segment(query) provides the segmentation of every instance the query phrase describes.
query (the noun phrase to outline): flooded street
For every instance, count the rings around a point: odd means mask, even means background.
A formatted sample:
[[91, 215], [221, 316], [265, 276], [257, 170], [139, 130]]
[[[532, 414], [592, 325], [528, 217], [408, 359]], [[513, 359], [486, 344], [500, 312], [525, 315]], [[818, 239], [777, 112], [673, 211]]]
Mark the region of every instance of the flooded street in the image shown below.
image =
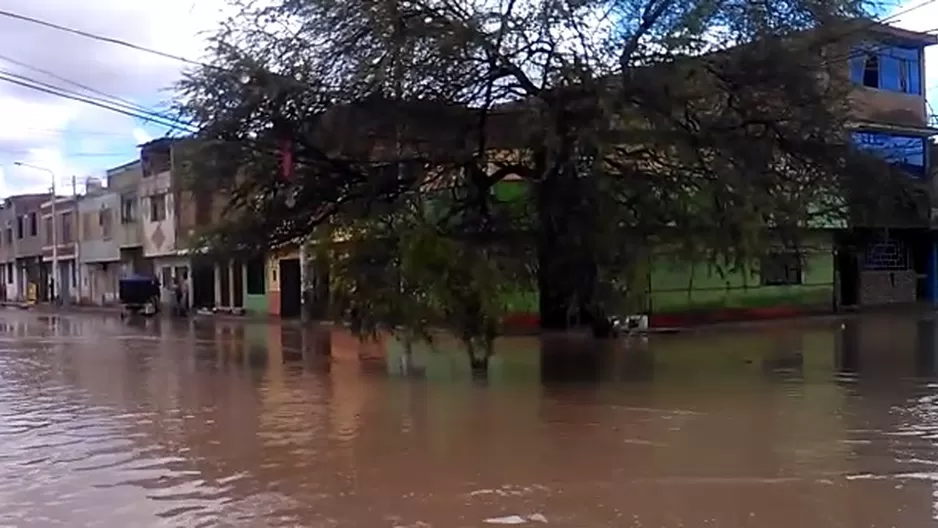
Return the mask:
[[657, 336], [599, 349], [584, 340], [540, 343], [529, 337], [502, 341], [486, 381], [472, 380], [464, 357], [443, 342], [436, 351], [417, 348], [408, 359], [395, 342], [362, 347], [342, 333], [301, 336], [296, 329], [267, 324], [165, 322], [144, 328], [99, 315], [43, 316], [6, 309], [0, 319], [0, 526], [465, 527], [504, 525], [574, 527], [930, 527], [938, 514], [938, 329], [933, 321], [881, 317], [792, 328], [768, 326], [743, 332]]

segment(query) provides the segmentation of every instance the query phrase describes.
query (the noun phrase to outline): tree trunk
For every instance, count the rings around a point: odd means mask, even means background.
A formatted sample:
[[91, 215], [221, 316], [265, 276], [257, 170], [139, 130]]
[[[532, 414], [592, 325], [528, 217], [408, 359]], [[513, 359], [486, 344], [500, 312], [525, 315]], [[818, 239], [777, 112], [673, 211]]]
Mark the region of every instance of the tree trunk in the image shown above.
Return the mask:
[[487, 381], [488, 377], [488, 370], [491, 356], [493, 355], [493, 347], [491, 341], [484, 346], [485, 348], [480, 355], [476, 353], [476, 347], [474, 343], [468, 343], [467, 348], [470, 364], [472, 379], [479, 381]]
[[540, 324], [543, 330], [565, 330], [574, 326], [591, 324], [592, 320], [590, 308], [597, 278], [597, 266], [596, 257], [590, 243], [593, 211], [584, 203], [583, 180], [577, 178], [574, 167], [569, 167], [548, 176], [539, 184], [538, 203], [539, 217], [537, 243], [538, 277]]

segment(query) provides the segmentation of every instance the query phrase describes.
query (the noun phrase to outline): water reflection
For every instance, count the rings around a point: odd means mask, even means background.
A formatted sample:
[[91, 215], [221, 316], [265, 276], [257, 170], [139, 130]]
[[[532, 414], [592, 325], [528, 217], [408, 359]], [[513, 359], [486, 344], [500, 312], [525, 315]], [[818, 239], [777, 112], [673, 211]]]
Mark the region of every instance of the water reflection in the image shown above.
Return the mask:
[[598, 343], [584, 337], [514, 338], [500, 340], [485, 384], [474, 383], [465, 354], [454, 340], [407, 347], [387, 336], [362, 344], [340, 329], [303, 330], [289, 325], [168, 320], [133, 326], [103, 317], [38, 317], [10, 310], [0, 315], [0, 525], [31, 526], [389, 526], [484, 526], [486, 519], [515, 515], [535, 526], [676, 526], [923, 526], [935, 517], [934, 481], [938, 478], [938, 384], [935, 377], [935, 321], [893, 317], [723, 333], [705, 332]]

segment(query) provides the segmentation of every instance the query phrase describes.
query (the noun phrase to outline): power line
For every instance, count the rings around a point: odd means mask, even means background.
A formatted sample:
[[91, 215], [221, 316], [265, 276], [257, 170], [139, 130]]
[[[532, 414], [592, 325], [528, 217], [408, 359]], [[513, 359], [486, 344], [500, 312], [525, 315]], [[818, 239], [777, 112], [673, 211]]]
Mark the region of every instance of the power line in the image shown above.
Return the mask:
[[145, 110], [122, 106], [108, 101], [104, 101], [80, 94], [74, 93], [62, 88], [50, 85], [21, 76], [0, 70], [0, 80], [9, 83], [48, 94], [80, 102], [125, 115], [164, 126], [173, 129], [186, 128], [192, 131], [192, 125], [164, 117]]
[[[164, 114], [150, 110], [125, 99], [110, 94], [74, 80], [67, 78], [45, 69], [0, 54], [0, 59], [15, 65], [32, 70], [41, 74], [47, 75], [60, 81], [102, 96], [111, 102], [142, 113], [156, 115], [171, 121], [177, 121], [164, 115]], [[48, 88], [62, 90], [62, 88], [54, 85], [2, 70], [0, 70], [0, 73], [5, 73], [25, 81], [43, 85]], [[170, 127], [170, 132], [176, 128]]]
[[0, 59], [7, 62], [48, 76], [65, 83], [108, 98], [125, 105], [134, 106], [134, 103], [116, 96], [114, 96], [82, 83], [67, 78], [50, 71], [9, 57], [5, 55], [0, 54]]
[[[153, 112], [106, 93], [39, 68], [0, 55], [0, 59], [49, 75], [62, 81], [106, 97], [113, 101], [101, 101], [54, 86], [0, 70], [0, 80], [65, 98], [70, 99], [146, 121], [158, 124], [174, 130], [181, 128], [193, 129], [192, 125]], [[102, 42], [107, 43], [201, 67], [224, 70], [224, 68], [204, 63], [123, 40], [93, 33], [6, 10], [0, 9], [0, 16], [10, 18]], [[870, 21], [845, 33], [828, 43], [832, 43], [850, 36], [854, 33], [863, 32], [934, 3], [938, 0], [924, 0], [917, 4], [893, 13], [888, 16]], [[852, 52], [839, 60], [848, 60], [854, 56]], [[827, 58], [826, 63], [833, 62], [839, 58]], [[921, 33], [938, 31], [938, 28]]]
[[150, 48], [120, 39], [105, 36], [66, 26], [29, 16], [6, 10], [0, 9], [0, 16], [6, 17], [34, 24], [83, 37], [111, 44], [181, 62], [196, 66], [211, 67], [212, 66], [174, 54]]
[[[196, 127], [188, 123], [158, 115], [148, 111], [131, 108], [126, 108], [109, 101], [102, 101], [93, 97], [75, 93], [60, 87], [54, 86], [0, 70], [0, 81], [6, 82], [40, 92], [84, 103], [93, 106], [163, 126], [172, 130], [182, 130], [191, 133], [196, 131]], [[272, 154], [276, 155], [279, 151], [280, 145], [273, 142], [266, 146], [264, 141], [254, 140], [245, 140], [252, 150], [260, 154]]]
[[886, 23], [893, 20], [898, 17], [908, 14], [923, 7], [927, 6], [935, 2], [937, 0], [924, 0], [924, 1], [901, 10], [890, 15], [880, 20], [880, 23]]
[[[60, 154], [66, 158], [78, 157], [82, 158], [87, 157], [111, 157], [126, 156], [129, 152], [72, 152], [64, 151]], [[12, 149], [0, 148], [0, 155], [27, 155], [34, 151], [31, 149]]]
[[112, 131], [65, 127], [63, 128], [41, 128], [16, 125], [15, 130], [22, 131], [36, 132], [41, 134], [56, 135], [60, 135], [73, 134], [85, 136], [95, 136], [121, 138], [126, 138], [130, 137], [130, 133], [121, 133]]

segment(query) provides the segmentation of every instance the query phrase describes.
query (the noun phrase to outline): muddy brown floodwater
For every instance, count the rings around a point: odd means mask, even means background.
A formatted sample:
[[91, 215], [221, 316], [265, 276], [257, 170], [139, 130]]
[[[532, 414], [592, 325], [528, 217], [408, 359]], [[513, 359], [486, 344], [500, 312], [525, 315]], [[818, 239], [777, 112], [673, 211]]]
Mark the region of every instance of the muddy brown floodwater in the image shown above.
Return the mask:
[[920, 527], [935, 524], [938, 500], [938, 391], [935, 322], [912, 317], [866, 318], [849, 322], [775, 325], [747, 331], [661, 336], [600, 346], [582, 339], [508, 339], [501, 343], [486, 380], [472, 379], [464, 357], [444, 341], [434, 350], [418, 347], [407, 357], [394, 341], [362, 348], [343, 333], [306, 333], [270, 324], [201, 323], [128, 326], [102, 315], [44, 316], [0, 310], [0, 526], [33, 527], [80, 526], [409, 527], [483, 527], [509, 523], [537, 527]]

